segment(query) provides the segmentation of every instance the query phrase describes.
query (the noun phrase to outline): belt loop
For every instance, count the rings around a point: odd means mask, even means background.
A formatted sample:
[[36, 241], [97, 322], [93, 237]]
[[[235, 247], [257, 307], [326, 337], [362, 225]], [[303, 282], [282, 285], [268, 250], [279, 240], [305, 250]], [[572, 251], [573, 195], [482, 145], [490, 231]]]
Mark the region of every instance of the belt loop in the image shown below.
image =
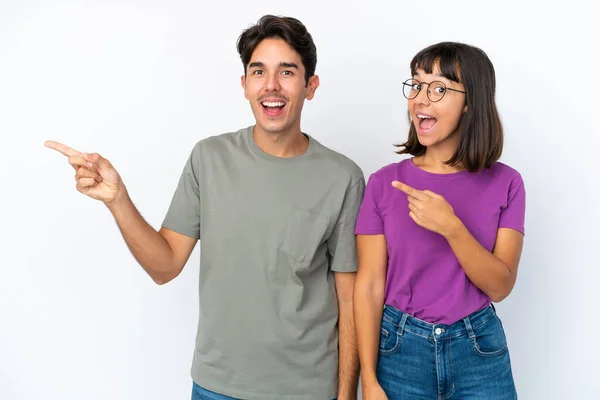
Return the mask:
[[473, 339], [475, 336], [475, 334], [471, 324], [470, 319], [471, 318], [467, 317], [463, 319], [463, 321], [467, 330], [469, 337], [469, 338]]
[[491, 305], [491, 307], [495, 314], [497, 313], [496, 310], [496, 309], [493, 303], [489, 304]]
[[403, 312], [402, 315], [401, 319], [399, 323], [398, 333], [401, 337], [403, 334], [405, 325], [409, 315], [405, 312]]

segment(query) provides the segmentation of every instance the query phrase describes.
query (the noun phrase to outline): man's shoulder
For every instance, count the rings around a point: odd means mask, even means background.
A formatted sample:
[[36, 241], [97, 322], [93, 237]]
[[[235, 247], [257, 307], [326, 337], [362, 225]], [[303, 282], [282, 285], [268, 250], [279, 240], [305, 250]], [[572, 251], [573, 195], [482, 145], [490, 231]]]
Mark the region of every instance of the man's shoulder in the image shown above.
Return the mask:
[[314, 156], [321, 160], [330, 164], [330, 167], [334, 168], [336, 174], [344, 174], [351, 178], [354, 183], [355, 183], [364, 178], [363, 171], [351, 158], [346, 155], [320, 143], [311, 137], [311, 140], [315, 140], [315, 147]]
[[232, 150], [230, 149], [240, 146], [249, 127], [245, 127], [238, 130], [212, 135], [197, 141], [194, 147], [194, 152], [207, 152], [218, 151], [222, 149]]

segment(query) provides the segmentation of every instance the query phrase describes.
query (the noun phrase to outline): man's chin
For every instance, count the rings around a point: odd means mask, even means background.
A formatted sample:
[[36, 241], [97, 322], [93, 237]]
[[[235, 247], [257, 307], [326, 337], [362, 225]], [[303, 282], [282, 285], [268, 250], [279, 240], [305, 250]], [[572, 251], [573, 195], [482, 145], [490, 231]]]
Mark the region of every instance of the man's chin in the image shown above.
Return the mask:
[[257, 123], [258, 128], [262, 131], [266, 133], [273, 134], [280, 134], [284, 133], [289, 130], [289, 127], [282, 123]]

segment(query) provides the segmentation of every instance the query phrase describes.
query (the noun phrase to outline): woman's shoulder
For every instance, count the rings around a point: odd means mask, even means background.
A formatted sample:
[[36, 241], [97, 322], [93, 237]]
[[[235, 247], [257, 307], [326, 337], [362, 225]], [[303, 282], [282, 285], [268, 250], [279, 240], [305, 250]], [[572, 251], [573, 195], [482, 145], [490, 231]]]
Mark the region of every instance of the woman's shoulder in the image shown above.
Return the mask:
[[380, 168], [371, 174], [371, 178], [375, 178], [376, 179], [380, 178], [384, 178], [397, 175], [402, 170], [406, 169], [411, 161], [409, 157], [409, 159], [405, 159], [394, 163], [388, 164]]
[[522, 180], [522, 177], [519, 171], [512, 167], [502, 162], [496, 161], [488, 170], [487, 168], [487, 173], [491, 174], [493, 177], [498, 178], [511, 180], [515, 179]]

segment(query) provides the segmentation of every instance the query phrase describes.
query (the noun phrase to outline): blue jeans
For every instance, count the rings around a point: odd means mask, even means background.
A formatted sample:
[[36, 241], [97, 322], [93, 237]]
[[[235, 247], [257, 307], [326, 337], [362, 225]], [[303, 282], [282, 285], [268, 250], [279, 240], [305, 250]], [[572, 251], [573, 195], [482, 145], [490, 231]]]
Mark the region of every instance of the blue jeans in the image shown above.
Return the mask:
[[[231, 397], [215, 393], [202, 388], [194, 382], [193, 384], [192, 395], [191, 400], [241, 400], [237, 399]], [[337, 400], [336, 398], [332, 400]]]
[[193, 384], [192, 395], [191, 400], [240, 400], [228, 396], [219, 394], [205, 389], [201, 387], [194, 382]]
[[503, 328], [493, 306], [489, 306], [451, 325], [431, 324], [408, 315], [386, 304], [382, 320], [377, 369], [377, 379], [390, 400], [448, 400], [452, 399], [469, 400], [517, 400], [517, 394], [513, 379], [507, 343]]

